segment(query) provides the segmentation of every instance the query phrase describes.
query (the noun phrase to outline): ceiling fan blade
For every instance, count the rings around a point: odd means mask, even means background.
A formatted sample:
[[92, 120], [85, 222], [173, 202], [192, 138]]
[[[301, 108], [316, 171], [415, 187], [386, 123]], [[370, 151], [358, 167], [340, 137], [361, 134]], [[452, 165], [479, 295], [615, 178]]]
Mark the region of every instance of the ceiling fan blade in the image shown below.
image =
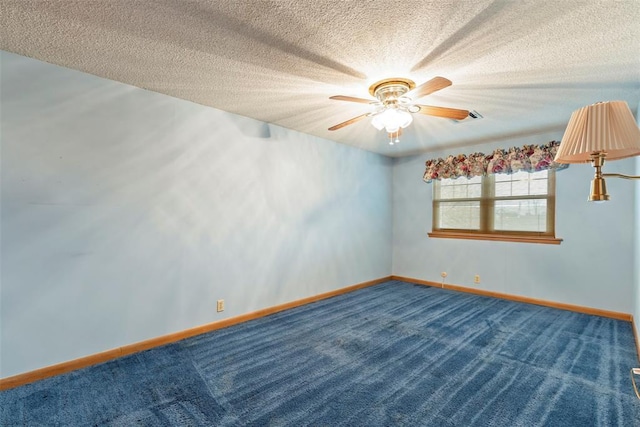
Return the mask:
[[370, 115], [368, 114], [370, 113], [366, 113], [359, 116], [350, 119], [346, 121], [333, 126], [327, 129], [330, 131], [332, 131], [340, 129], [346, 126], [354, 123]]
[[332, 96], [328, 99], [337, 100], [361, 103], [370, 104], [378, 102], [375, 100], [366, 99], [347, 96], [337, 95], [336, 96]]
[[420, 85], [406, 95], [414, 99], [418, 99], [425, 96], [449, 86], [453, 83], [446, 78], [437, 76], [426, 82]]
[[461, 120], [465, 118], [469, 115], [469, 111], [467, 110], [458, 109], [442, 107], [422, 105], [417, 104], [415, 105], [421, 108], [418, 112], [422, 114], [453, 119], [457, 120]]

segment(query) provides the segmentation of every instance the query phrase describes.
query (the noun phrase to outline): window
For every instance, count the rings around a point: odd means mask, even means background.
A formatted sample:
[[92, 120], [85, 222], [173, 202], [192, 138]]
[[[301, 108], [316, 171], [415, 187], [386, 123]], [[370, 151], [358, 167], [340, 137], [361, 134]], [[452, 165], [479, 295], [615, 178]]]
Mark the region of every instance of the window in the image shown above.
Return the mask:
[[555, 239], [555, 171], [551, 169], [531, 173], [522, 171], [512, 174], [494, 174], [469, 178], [434, 180], [433, 205], [433, 230], [429, 237], [442, 237], [534, 242], [559, 244], [561, 239]]

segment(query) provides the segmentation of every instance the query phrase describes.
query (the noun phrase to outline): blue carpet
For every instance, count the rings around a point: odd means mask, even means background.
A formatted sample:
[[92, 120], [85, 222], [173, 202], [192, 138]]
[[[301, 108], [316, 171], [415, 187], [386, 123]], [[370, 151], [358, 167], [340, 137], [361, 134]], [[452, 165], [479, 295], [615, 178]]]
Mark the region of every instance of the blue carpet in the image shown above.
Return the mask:
[[286, 425], [341, 426], [640, 426], [640, 406], [631, 387], [628, 369], [638, 365], [631, 324], [621, 321], [392, 281], [74, 372], [0, 393], [1, 425], [13, 426], [90, 425], [133, 426], [282, 426]]

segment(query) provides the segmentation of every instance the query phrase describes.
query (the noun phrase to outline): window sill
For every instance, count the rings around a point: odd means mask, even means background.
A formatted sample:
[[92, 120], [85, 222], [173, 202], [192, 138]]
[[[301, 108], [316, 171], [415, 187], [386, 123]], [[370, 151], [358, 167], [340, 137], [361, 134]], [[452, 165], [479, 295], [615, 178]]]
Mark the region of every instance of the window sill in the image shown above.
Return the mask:
[[509, 235], [511, 234], [491, 234], [469, 233], [442, 231], [428, 232], [428, 236], [432, 238], [448, 238], [457, 239], [480, 240], [495, 241], [514, 242], [527, 243], [550, 244], [559, 245], [563, 239], [547, 236]]

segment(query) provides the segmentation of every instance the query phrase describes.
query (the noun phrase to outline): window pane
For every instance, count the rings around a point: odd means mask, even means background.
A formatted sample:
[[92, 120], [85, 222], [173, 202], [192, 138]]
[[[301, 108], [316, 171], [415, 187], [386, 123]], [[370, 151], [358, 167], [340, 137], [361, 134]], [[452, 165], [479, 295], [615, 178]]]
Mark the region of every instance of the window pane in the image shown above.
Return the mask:
[[511, 195], [511, 182], [509, 181], [507, 182], [496, 182], [495, 185], [495, 196], [498, 197], [506, 197]]
[[547, 185], [548, 175], [547, 170], [530, 173], [521, 171], [513, 174], [495, 174], [495, 197], [501, 197], [535, 195], [543, 195], [547, 194], [548, 184]]
[[494, 226], [495, 230], [504, 231], [519, 231], [546, 232], [547, 220], [547, 212], [546, 199], [537, 199], [533, 200], [512, 200], [496, 201], [495, 204]]
[[444, 179], [440, 181], [436, 181], [436, 185], [439, 191], [439, 195], [438, 199], [472, 198], [480, 198], [481, 194], [482, 176], [470, 178], [462, 177], [455, 179]]
[[530, 174], [530, 186], [529, 195], [541, 195], [548, 194], [548, 172], [546, 169], [545, 171], [541, 171]]
[[470, 201], [472, 202], [442, 202], [439, 206], [440, 217], [439, 228], [456, 229], [478, 230], [480, 226], [480, 202]]

